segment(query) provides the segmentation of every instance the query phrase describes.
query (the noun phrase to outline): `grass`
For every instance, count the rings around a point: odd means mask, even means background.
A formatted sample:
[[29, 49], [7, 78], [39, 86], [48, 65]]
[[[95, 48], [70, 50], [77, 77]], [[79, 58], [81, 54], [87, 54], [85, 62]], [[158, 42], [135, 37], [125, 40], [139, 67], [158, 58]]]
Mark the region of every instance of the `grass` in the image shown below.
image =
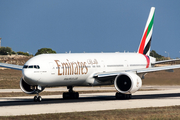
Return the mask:
[[20, 79], [22, 76], [22, 75], [21, 71], [17, 70], [7, 69], [3, 69], [5, 70], [0, 70], [0, 84], [1, 82], [0, 87], [0, 89], [17, 89], [21, 88], [19, 86]]
[[143, 85], [180, 85], [180, 74], [179, 76], [180, 72], [180, 69], [175, 69], [174, 72], [169, 72], [163, 71], [151, 73], [149, 73], [144, 77], [146, 78], [142, 80]]
[[118, 120], [143, 120], [175, 120], [180, 119], [180, 106], [173, 106], [169, 107], [159, 107], [151, 108], [153, 107], [147, 108], [143, 108], [129, 109], [125, 109], [100, 111], [82, 112], [63, 113], [48, 114], [32, 115], [14, 116], [10, 116], [0, 117], [0, 119], [7, 120], [13, 120], [17, 119], [30, 120], [40, 119], [53, 120], [61, 119], [62, 120]]

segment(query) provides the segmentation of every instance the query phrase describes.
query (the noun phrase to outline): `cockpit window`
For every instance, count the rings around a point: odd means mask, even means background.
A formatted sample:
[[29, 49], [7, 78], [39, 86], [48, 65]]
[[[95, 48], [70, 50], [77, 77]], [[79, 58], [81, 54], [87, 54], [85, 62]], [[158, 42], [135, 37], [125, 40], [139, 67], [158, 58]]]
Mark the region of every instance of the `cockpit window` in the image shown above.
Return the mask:
[[26, 65], [24, 65], [23, 68], [28, 68], [28, 66]]
[[36, 69], [40, 69], [39, 65], [24, 65], [23, 68], [26, 69], [31, 68], [29, 69], [35, 68]]

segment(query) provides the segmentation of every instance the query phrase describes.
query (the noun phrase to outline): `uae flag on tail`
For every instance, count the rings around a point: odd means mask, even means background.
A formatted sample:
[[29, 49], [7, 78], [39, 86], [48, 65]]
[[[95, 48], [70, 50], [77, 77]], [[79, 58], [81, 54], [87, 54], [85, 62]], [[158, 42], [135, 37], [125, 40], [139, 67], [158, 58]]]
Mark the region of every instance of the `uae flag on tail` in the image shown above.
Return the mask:
[[152, 40], [153, 25], [154, 17], [155, 7], [152, 7], [150, 11], [148, 19], [145, 27], [144, 32], [142, 37], [141, 42], [139, 46], [138, 53], [139, 53], [149, 56], [150, 52], [151, 38]]

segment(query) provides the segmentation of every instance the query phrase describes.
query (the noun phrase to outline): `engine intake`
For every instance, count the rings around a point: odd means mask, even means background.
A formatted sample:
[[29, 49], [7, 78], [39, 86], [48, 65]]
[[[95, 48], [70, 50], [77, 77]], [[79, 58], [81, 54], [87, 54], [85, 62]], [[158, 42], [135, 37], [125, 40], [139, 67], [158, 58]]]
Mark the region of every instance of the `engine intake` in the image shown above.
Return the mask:
[[122, 73], [117, 76], [116, 77], [114, 83], [116, 90], [121, 93], [126, 94], [130, 94], [136, 92], [142, 85], [142, 81], [141, 79], [137, 74], [129, 72], [125, 72], [123, 73]]
[[23, 78], [21, 78], [20, 83], [20, 87], [23, 92], [29, 94], [36, 94], [42, 92], [45, 88], [40, 89], [42, 90], [37, 89], [37, 86], [35, 86], [29, 85], [29, 84], [25, 82]]

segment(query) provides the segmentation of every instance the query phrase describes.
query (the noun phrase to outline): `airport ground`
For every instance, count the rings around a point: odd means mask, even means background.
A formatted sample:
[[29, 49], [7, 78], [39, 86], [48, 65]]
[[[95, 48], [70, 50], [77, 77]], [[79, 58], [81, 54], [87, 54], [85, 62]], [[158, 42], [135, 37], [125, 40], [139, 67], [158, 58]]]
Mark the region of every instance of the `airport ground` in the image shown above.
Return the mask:
[[29, 115], [19, 116], [12, 116], [0, 117], [0, 119], [7, 120], [14, 120], [18, 119], [29, 120], [38, 120], [42, 119], [49, 120], [87, 120], [177, 120], [180, 118], [179, 114], [180, 110], [180, 107], [178, 106], [172, 106], [174, 107], [170, 107], [146, 108], [126, 109], [120, 110], [116, 110], [98, 111], [81, 112], [65, 113], [45, 114], [35, 115], [27, 116]]
[[[107, 120], [112, 119], [110, 120], [121, 119], [133, 119], [137, 120], [142, 119], [180, 119], [180, 86], [145, 86], [141, 89], [145, 89], [143, 91], [139, 91], [134, 94], [133, 95], [132, 99], [128, 100], [116, 100], [114, 92], [108, 92], [90, 93], [80, 94], [80, 98], [78, 99], [64, 100], [60, 94], [56, 95], [42, 95], [44, 101], [40, 102], [33, 102], [33, 96], [7, 97], [0, 97], [0, 119], [25, 119], [29, 120], [34, 119], [81, 119], [98, 119], [102, 120], [107, 119]], [[95, 89], [96, 91], [106, 89], [110, 90], [115, 88], [111, 87], [96, 87]], [[20, 91], [16, 89], [10, 90], [5, 89], [0, 91], [8, 94], [8, 93], [14, 90], [14, 94], [15, 93]], [[64, 91], [64, 88], [53, 88], [55, 89], [46, 89], [47, 92], [57, 91], [57, 89], [60, 89], [60, 91]], [[76, 88], [77, 91], [79, 91], [86, 88]], [[91, 88], [86, 89], [86, 91], [90, 91], [93, 89]]]
[[[21, 71], [6, 69], [2, 70], [1, 68], [0, 73], [0, 95], [0, 111], [4, 112], [9, 109], [16, 111], [20, 109], [25, 111], [26, 109], [34, 111], [37, 109], [37, 111], [42, 111], [46, 109], [53, 108], [57, 111], [55, 112], [45, 112], [38, 115], [30, 115], [27, 111], [26, 115], [18, 114], [21, 116], [10, 116], [6, 113], [5, 117], [0, 117], [0, 119], [20, 119], [18, 118], [27, 119], [88, 119], [148, 119], [180, 119], [180, 88], [180, 69], [174, 70], [173, 74], [165, 71], [151, 73], [147, 74], [143, 80], [143, 85], [142, 89], [133, 95], [133, 99], [125, 101], [126, 100], [115, 100], [114, 95], [116, 91], [113, 86], [106, 86], [99, 90], [94, 87], [88, 87], [88, 90], [77, 88], [78, 93], [80, 91], [81, 96], [79, 100], [64, 101], [61, 96], [61, 92], [66, 91], [66, 88], [56, 88], [51, 91], [51, 89], [44, 89], [46, 90], [40, 94], [43, 98], [42, 103], [34, 103], [32, 100], [33, 95], [28, 96], [19, 89], [19, 81], [21, 77]], [[75, 109], [77, 107], [77, 109], [82, 108], [91, 108], [91, 106], [96, 106], [96, 108], [100, 108], [109, 105], [110, 107], [102, 109], [98, 109], [86, 110], [79, 111]], [[66, 113], [62, 112], [57, 112], [63, 108], [68, 108], [68, 106], [76, 111], [71, 111]], [[138, 105], [137, 103], [144, 106], [140, 107], [136, 106], [130, 107], [134, 105]], [[39, 108], [42, 106], [46, 106], [48, 108]], [[122, 107], [123, 104], [127, 107]], [[72, 107], [74, 104], [76, 107]], [[56, 110], [55, 107], [59, 107]], [[12, 90], [5, 91], [9, 89]], [[165, 103], [162, 105], [160, 104]], [[100, 105], [101, 107], [97, 106]]]

